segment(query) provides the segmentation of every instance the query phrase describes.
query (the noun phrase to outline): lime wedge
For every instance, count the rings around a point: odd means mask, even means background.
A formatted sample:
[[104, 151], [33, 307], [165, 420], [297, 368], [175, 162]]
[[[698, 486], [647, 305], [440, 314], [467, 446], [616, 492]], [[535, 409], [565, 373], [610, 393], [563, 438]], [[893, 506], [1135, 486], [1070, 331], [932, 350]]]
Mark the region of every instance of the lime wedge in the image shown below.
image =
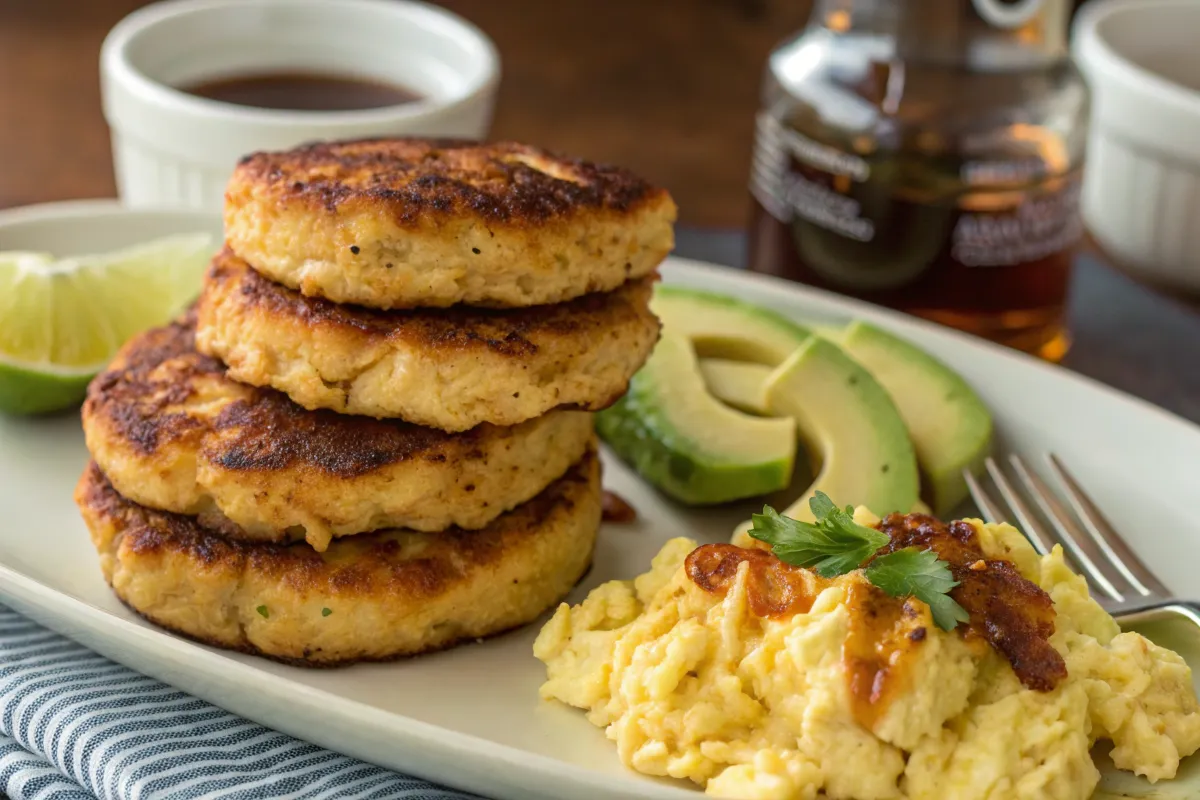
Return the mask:
[[81, 401], [89, 380], [107, 364], [121, 345], [136, 333], [171, 320], [199, 293], [203, 272], [216, 247], [208, 234], [188, 234], [162, 238], [111, 253], [59, 259], [44, 253], [0, 251], [0, 412], [15, 414], [49, 413], [69, 407]]

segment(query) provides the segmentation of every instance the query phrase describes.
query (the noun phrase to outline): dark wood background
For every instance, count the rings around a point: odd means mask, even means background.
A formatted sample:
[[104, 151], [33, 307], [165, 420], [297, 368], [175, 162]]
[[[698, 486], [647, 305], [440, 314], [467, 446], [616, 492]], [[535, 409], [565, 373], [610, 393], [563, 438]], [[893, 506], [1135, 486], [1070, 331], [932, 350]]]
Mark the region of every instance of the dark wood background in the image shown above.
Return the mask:
[[[679, 202], [683, 225], [741, 227], [748, 209], [747, 181], [753, 120], [765, 56], [777, 42], [804, 25], [810, 0], [442, 0], [440, 4], [475, 22], [495, 40], [502, 56], [503, 74], [493, 134], [624, 165], [669, 188]], [[107, 129], [101, 114], [98, 83], [98, 52], [105, 33], [124, 15], [146, 3], [135, 0], [0, 0], [0, 207], [54, 199], [112, 195], [114, 191]]]

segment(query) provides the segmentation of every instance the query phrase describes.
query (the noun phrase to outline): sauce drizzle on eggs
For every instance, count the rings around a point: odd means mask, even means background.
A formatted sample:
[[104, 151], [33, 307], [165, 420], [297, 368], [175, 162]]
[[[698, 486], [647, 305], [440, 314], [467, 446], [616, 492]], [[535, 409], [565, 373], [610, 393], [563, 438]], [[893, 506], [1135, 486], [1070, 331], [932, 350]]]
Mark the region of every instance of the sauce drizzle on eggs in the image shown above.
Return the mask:
[[892, 538], [879, 554], [909, 547], [934, 551], [949, 567], [954, 578], [960, 584], [949, 593], [969, 614], [968, 632], [982, 637], [1008, 660], [1024, 687], [1044, 692], [1053, 690], [1067, 675], [1065, 660], [1048, 642], [1055, 629], [1055, 613], [1051, 597], [1037, 585], [1023, 577], [1011, 561], [985, 558], [976, 529], [970, 522], [958, 521], [947, 524], [931, 516], [918, 514], [890, 514], [877, 527]]
[[892, 597], [865, 581], [852, 581], [848, 587], [847, 605], [850, 610], [850, 627], [841, 653], [852, 699], [855, 716], [859, 723], [870, 731], [878, 719], [885, 711], [896, 686], [903, 685], [903, 674], [912, 654], [926, 641], [929, 618], [912, 601]]
[[892, 597], [858, 577], [828, 580], [807, 569], [787, 564], [766, 550], [740, 547], [730, 544], [706, 544], [692, 551], [685, 560], [685, 568], [690, 579], [703, 590], [723, 597], [734, 583], [740, 566], [748, 563], [746, 582], [747, 602], [752, 613], [759, 617], [782, 618], [810, 611], [818, 594], [839, 580], [848, 585], [847, 603], [851, 620], [842, 658], [857, 720], [869, 730], [884, 712], [893, 693], [891, 687], [903, 684], [906, 655], [914, 652], [925, 640], [929, 617], [910, 602]]
[[686, 557], [685, 566], [689, 578], [704, 591], [723, 596], [732, 584], [741, 563], [748, 563], [747, 590], [748, 603], [753, 614], [762, 617], [784, 617], [809, 611], [817, 594], [826, 582], [814, 573], [785, 563], [769, 552], [755, 548], [744, 548], [729, 544], [709, 544], [698, 547]]
[[[841, 655], [858, 722], [870, 730], [886, 709], [893, 686], [902, 685], [906, 657], [916, 652], [928, 636], [929, 616], [914, 599], [891, 597], [855, 573], [829, 581], [810, 570], [787, 564], [767, 550], [758, 547], [744, 548], [729, 544], [707, 544], [694, 549], [684, 562], [688, 577], [703, 590], [723, 597], [735, 581], [740, 566], [747, 563], [746, 596], [751, 612], [759, 617], [782, 618], [810, 611], [817, 595], [838, 580], [846, 585], [851, 624]], [[959, 520], [948, 524], [924, 514], [891, 514], [877, 526], [891, 538], [879, 555], [908, 547], [933, 551], [947, 564], [959, 585], [949, 593], [970, 615], [969, 623], [958, 631], [969, 639], [984, 639], [1008, 660], [1024, 687], [1049, 692], [1067, 675], [1064, 658], [1048, 643], [1054, 631], [1055, 612], [1049, 594], [1022, 576], [1011, 561], [985, 558], [973, 524]]]

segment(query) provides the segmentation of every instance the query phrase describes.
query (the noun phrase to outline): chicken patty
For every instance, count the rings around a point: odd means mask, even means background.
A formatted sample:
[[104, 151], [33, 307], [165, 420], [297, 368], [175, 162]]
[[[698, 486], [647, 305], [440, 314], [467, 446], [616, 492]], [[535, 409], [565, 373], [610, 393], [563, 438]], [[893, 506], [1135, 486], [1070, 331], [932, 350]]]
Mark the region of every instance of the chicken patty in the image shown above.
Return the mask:
[[501, 516], [481, 531], [448, 530], [437, 534], [391, 530], [337, 540], [322, 554], [303, 544], [245, 543], [209, 531], [193, 517], [148, 509], [121, 496], [93, 461], [76, 488], [76, 498], [97, 549], [104, 576], [123, 603], [158, 626], [210, 645], [269, 657], [305, 666], [334, 666], [360, 661], [390, 659], [448, 647], [458, 642], [495, 634], [531, 621], [567, 594], [589, 566], [601, 513], [600, 464], [594, 449], [535, 498]]
[[660, 325], [648, 306], [655, 277], [633, 280], [613, 292], [591, 294], [562, 304], [522, 309], [455, 308], [379, 311], [308, 298], [260, 275], [227, 249], [215, 258], [198, 305], [197, 348], [224, 361], [235, 380], [281, 390], [302, 406], [383, 418], [395, 418], [448, 431], [464, 431], [485, 422], [512, 426], [561, 407], [598, 411], [619, 399], [657, 342]]
[[672, 249], [676, 206], [668, 193], [623, 169], [567, 158], [522, 144], [408, 139], [378, 139], [312, 144], [284, 152], [261, 152], [247, 156], [238, 164], [226, 191], [225, 230], [229, 246], [262, 273], [310, 296], [380, 308], [443, 307], [458, 304], [511, 307], [556, 303], [594, 292], [613, 290], [625, 281], [650, 274]]
[[305, 410], [275, 390], [246, 386], [228, 378], [221, 363], [194, 350], [194, 320], [191, 316], [134, 338], [90, 385], [82, 416], [89, 451], [120, 493], [143, 506], [202, 517], [200, 523], [243, 539], [282, 541], [304, 539], [322, 551], [332, 538], [397, 526], [435, 532], [451, 526], [475, 529], [541, 492], [584, 454], [592, 437], [592, 415], [577, 411], [558, 411], [511, 428], [485, 424], [454, 434], [401, 422]]

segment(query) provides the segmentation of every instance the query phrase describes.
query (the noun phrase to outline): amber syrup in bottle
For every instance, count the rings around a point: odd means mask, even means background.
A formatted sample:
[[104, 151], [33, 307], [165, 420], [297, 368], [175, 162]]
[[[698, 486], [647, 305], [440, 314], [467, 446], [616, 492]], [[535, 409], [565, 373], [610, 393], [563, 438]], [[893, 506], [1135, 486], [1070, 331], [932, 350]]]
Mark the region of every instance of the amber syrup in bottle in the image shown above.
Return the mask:
[[1069, 347], [1064, 315], [1074, 251], [1083, 231], [1078, 209], [1088, 106], [1088, 90], [1066, 53], [1065, 30], [1070, 7], [1062, 0], [828, 0], [818, 3], [808, 29], [773, 52], [767, 72], [763, 107], [758, 116], [751, 182], [753, 205], [749, 260], [752, 269], [897, 308], [1055, 361]]

